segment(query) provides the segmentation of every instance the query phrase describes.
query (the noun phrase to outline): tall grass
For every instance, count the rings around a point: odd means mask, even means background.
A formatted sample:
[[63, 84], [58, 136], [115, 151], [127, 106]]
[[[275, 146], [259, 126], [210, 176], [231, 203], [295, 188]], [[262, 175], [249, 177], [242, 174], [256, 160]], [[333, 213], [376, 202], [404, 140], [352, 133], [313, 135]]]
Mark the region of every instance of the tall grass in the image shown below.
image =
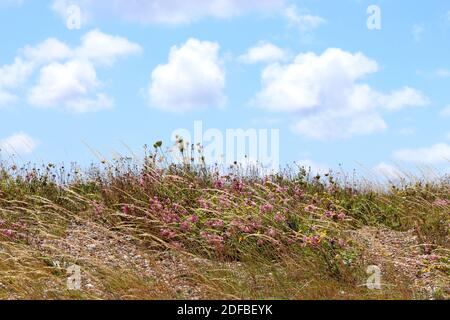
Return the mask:
[[[21, 166], [4, 162], [0, 166], [0, 298], [19, 299], [152, 299], [205, 298], [234, 299], [395, 299], [448, 298], [449, 269], [450, 177], [437, 178], [433, 181], [403, 181], [385, 188], [331, 173], [321, 176], [312, 175], [306, 168], [291, 169], [270, 175], [261, 174], [257, 168], [244, 168], [238, 164], [226, 169], [206, 165], [204, 157], [192, 148], [185, 147], [182, 140], [178, 144], [182, 160], [175, 163], [162, 152], [161, 143], [156, 143], [152, 152], [146, 151], [143, 161], [122, 158], [81, 169], [74, 165], [68, 167], [49, 164], [38, 166], [28, 164]], [[388, 258], [383, 263], [383, 290], [369, 290], [364, 286], [367, 266], [374, 263], [367, 257], [384, 255], [380, 252], [366, 254], [369, 249], [357, 232], [365, 228], [372, 230], [389, 230], [401, 240], [403, 232], [412, 232], [416, 240], [417, 254], [411, 257], [421, 269], [417, 277], [432, 278], [426, 285], [413, 285], [408, 269], [400, 271]], [[79, 264], [83, 271], [83, 287], [79, 290], [67, 290], [65, 265]]]

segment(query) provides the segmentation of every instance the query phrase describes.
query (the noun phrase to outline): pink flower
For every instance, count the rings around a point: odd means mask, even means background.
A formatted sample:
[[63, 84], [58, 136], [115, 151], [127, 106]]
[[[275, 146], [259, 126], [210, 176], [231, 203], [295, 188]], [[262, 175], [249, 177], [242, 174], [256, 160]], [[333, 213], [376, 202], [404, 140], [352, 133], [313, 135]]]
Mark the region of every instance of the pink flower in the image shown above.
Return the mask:
[[174, 213], [168, 212], [163, 215], [162, 220], [166, 223], [170, 224], [171, 223], [175, 223], [180, 221], [181, 220], [179, 216]]
[[223, 251], [225, 239], [221, 236], [205, 232], [201, 232], [201, 236], [208, 242], [208, 244], [215, 247], [217, 251]]
[[429, 261], [434, 262], [439, 260], [439, 256], [434, 254], [432, 254], [427, 257]]
[[214, 187], [217, 189], [223, 189], [225, 185], [224, 181], [222, 180], [216, 180], [214, 183]]
[[294, 191], [294, 195], [298, 198], [302, 199], [304, 197], [304, 193], [299, 187], [295, 187]]
[[274, 207], [270, 204], [269, 203], [262, 205], [260, 209], [261, 213], [265, 214], [273, 211]]
[[199, 218], [195, 215], [190, 216], [189, 219], [188, 217], [186, 221], [190, 223], [195, 224], [199, 221]]
[[308, 213], [313, 213], [316, 209], [317, 211], [317, 207], [313, 205], [307, 205], [309, 206], [305, 207], [304, 211]]
[[14, 236], [14, 232], [12, 230], [8, 229], [9, 230], [3, 230], [2, 233], [5, 237], [10, 238], [12, 238]]
[[440, 207], [445, 207], [450, 205], [450, 200], [442, 199], [438, 199], [433, 202], [434, 207], [435, 206]]
[[277, 231], [275, 229], [271, 228], [265, 233], [270, 237], [275, 238], [277, 235]]
[[223, 220], [210, 220], [205, 223], [208, 227], [212, 228], [219, 229], [224, 227], [225, 223]]
[[124, 205], [123, 204], [122, 209], [123, 214], [128, 215], [130, 215], [130, 207], [128, 205]]
[[164, 238], [168, 239], [172, 239], [176, 237], [176, 233], [175, 232], [168, 229], [162, 229], [160, 233], [160, 235]]
[[341, 212], [337, 215], [337, 219], [341, 221], [345, 220], [346, 216], [347, 215], [343, 212]]
[[286, 217], [282, 215], [282, 214], [278, 212], [278, 213], [275, 214], [274, 218], [276, 222], [281, 223], [286, 221]]
[[204, 199], [199, 199], [199, 203], [201, 208], [205, 209], [209, 209], [209, 203]]
[[181, 231], [186, 232], [190, 230], [191, 228], [191, 224], [187, 221], [185, 221], [181, 223], [180, 226]]

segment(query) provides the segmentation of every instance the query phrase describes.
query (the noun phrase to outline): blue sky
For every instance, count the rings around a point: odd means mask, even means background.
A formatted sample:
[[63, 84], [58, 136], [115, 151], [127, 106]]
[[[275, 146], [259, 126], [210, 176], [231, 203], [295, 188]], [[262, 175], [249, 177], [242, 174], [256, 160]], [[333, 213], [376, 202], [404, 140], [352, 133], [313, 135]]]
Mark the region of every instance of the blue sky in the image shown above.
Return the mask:
[[[449, 167], [450, 149], [450, 5], [444, 0], [421, 2], [400, 1], [243, 0], [179, 1], [134, 1], [134, 7], [128, 1], [56, 0], [48, 1], [0, 0], [0, 145], [3, 159], [15, 154], [21, 161], [88, 162], [95, 158], [87, 145], [106, 155], [116, 152], [127, 154], [127, 146], [138, 153], [144, 145], [161, 139], [169, 146], [172, 132], [179, 127], [193, 130], [194, 121], [201, 120], [205, 128], [216, 128], [222, 131], [231, 128], [275, 128], [280, 130], [280, 158], [282, 165], [297, 161], [318, 168], [343, 166], [348, 169], [371, 170], [393, 176], [398, 168], [412, 170], [419, 163], [445, 170]], [[66, 20], [75, 17], [66, 11], [72, 4], [81, 8], [81, 29], [68, 29]], [[366, 22], [372, 14], [366, 11], [371, 4], [380, 8], [381, 29], [369, 29]]]

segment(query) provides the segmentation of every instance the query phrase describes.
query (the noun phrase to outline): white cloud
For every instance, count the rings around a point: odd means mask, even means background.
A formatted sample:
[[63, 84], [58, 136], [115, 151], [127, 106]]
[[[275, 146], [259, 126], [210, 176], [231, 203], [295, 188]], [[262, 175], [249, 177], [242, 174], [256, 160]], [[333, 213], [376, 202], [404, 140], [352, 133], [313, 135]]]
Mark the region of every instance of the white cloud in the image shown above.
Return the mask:
[[72, 48], [57, 39], [50, 38], [34, 46], [26, 46], [20, 50], [13, 64], [0, 67], [0, 106], [14, 102], [17, 98], [13, 91], [26, 83], [35, 71], [39, 70], [39, 76], [36, 84], [27, 91], [28, 102], [32, 105], [40, 107], [63, 107], [71, 111], [80, 113], [110, 108], [114, 104], [113, 100], [104, 93], [98, 91], [102, 86], [97, 77], [97, 67], [106, 66], [110, 67], [116, 62], [118, 58], [142, 52], [141, 47], [125, 38], [105, 34], [97, 30], [93, 30], [84, 35], [79, 46]]
[[271, 43], [263, 42], [259, 42], [256, 46], [249, 48], [245, 54], [240, 56], [238, 60], [244, 63], [252, 64], [255, 63], [268, 62], [272, 62], [284, 60], [287, 56], [286, 51], [282, 49]]
[[441, 115], [444, 117], [450, 117], [450, 105], [446, 106], [441, 112]]
[[428, 98], [424, 96], [421, 92], [409, 87], [405, 87], [401, 89], [393, 92], [389, 94], [379, 94], [379, 103], [385, 108], [389, 110], [396, 111], [404, 108], [409, 106], [413, 106], [417, 107], [424, 106], [428, 105], [430, 103]]
[[362, 53], [351, 53], [338, 49], [331, 48], [320, 55], [313, 53], [299, 54], [291, 64], [284, 65], [276, 63], [265, 68], [262, 74], [262, 89], [253, 100], [253, 104], [271, 111], [290, 113], [299, 119], [293, 127], [296, 132], [313, 138], [320, 139], [335, 137], [344, 137], [360, 134], [367, 134], [384, 130], [387, 126], [380, 111], [394, 111], [411, 106], [423, 106], [428, 104], [428, 99], [417, 90], [407, 87], [386, 94], [376, 91], [368, 85], [358, 81], [380, 69], [377, 62], [368, 58]]
[[10, 104], [17, 100], [17, 98], [15, 94], [10, 91], [14, 90], [23, 84], [28, 78], [31, 74], [33, 70], [33, 66], [31, 63], [24, 61], [20, 58], [16, 58], [12, 64], [0, 66], [0, 107], [5, 105]]
[[296, 27], [303, 32], [318, 28], [327, 21], [320, 16], [312, 15], [305, 11], [299, 11], [296, 6], [293, 5], [288, 7], [283, 10], [283, 14], [290, 24]]
[[409, 149], [405, 149], [399, 150], [394, 152], [393, 157], [398, 160], [415, 163], [434, 164], [444, 163], [450, 161], [450, 145], [445, 143], [439, 143], [427, 148]]
[[219, 56], [219, 44], [205, 41], [200, 41], [196, 39], [189, 39], [186, 43], [179, 47], [175, 46], [170, 49], [169, 60], [167, 64], [157, 66], [152, 73], [150, 86], [149, 90], [150, 102], [153, 107], [172, 112], [186, 112], [192, 110], [210, 107], [220, 107], [225, 104], [226, 98], [224, 94], [225, 80], [225, 74]]
[[33, 47], [29, 45], [22, 49], [21, 51], [23, 55], [26, 60], [31, 62], [34, 64], [39, 65], [55, 61], [59, 61], [65, 59], [73, 57], [73, 50], [69, 46], [55, 38], [50, 38]]
[[385, 178], [392, 181], [399, 180], [406, 175], [400, 170], [400, 169], [396, 167], [383, 162], [372, 168], [375, 173], [375, 174]]
[[21, 132], [13, 135], [7, 138], [0, 140], [0, 148], [1, 152], [5, 152], [10, 155], [26, 155], [32, 153], [38, 145], [37, 141], [26, 134]]
[[76, 57], [90, 61], [95, 64], [101, 64], [110, 65], [114, 64], [118, 57], [142, 53], [142, 48], [138, 45], [131, 42], [127, 39], [122, 37], [107, 35], [97, 30], [93, 30], [82, 37], [81, 46], [75, 49], [75, 55]]
[[129, 21], [136, 21], [142, 23], [183, 24], [194, 22], [206, 17], [222, 18], [228, 18], [254, 11], [259, 11], [268, 12], [273, 9], [282, 7], [284, 0], [194, 0], [187, 1], [183, 0], [116, 0], [112, 2], [109, 0], [53, 0], [52, 9], [65, 17], [69, 5], [79, 5], [83, 13], [91, 17], [105, 16], [108, 17], [112, 16]]
[[96, 89], [100, 86], [95, 69], [91, 63], [83, 61], [71, 61], [64, 64], [55, 63], [44, 66], [41, 70], [38, 82], [35, 87], [31, 89], [28, 99], [30, 104], [41, 107], [53, 107], [62, 105], [69, 110], [76, 112], [81, 112], [94, 111], [112, 107], [112, 101], [103, 94], [97, 94], [97, 98], [86, 98], [95, 93]]
[[15, 88], [22, 84], [29, 76], [32, 73], [33, 67], [31, 63], [24, 61], [20, 58], [16, 58], [13, 64], [6, 65], [0, 66], [0, 88]]

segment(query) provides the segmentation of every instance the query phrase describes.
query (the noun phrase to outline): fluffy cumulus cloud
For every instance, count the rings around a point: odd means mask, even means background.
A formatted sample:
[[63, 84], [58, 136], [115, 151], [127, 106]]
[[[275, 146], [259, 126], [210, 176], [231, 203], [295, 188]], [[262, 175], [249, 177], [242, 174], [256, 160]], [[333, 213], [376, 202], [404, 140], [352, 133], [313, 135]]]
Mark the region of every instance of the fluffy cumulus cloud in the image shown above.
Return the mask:
[[149, 93], [150, 103], [153, 107], [172, 112], [186, 112], [192, 110], [210, 107], [220, 107], [225, 104], [226, 98], [224, 94], [225, 80], [225, 75], [219, 55], [219, 45], [216, 43], [194, 39], [189, 39], [186, 43], [180, 46], [175, 46], [171, 48], [168, 63], [157, 66], [152, 72]]
[[59, 63], [55, 63], [44, 66], [40, 71], [39, 81], [31, 90], [28, 99], [31, 104], [42, 107], [51, 107], [61, 105], [75, 112], [83, 113], [83, 112], [100, 110], [106, 108], [112, 107], [112, 101], [103, 94], [99, 93], [96, 98], [85, 98], [95, 92], [100, 85], [94, 68], [91, 63], [75, 60], [63, 64]]
[[406, 87], [387, 93], [379, 92], [367, 84], [360, 82], [364, 77], [378, 71], [379, 67], [377, 62], [360, 53], [351, 53], [338, 49], [332, 48], [319, 55], [312, 53], [299, 54], [291, 64], [274, 63], [264, 69], [262, 75], [262, 89], [253, 100], [253, 104], [271, 111], [288, 113], [298, 120], [293, 125], [293, 130], [300, 134], [319, 139], [324, 139], [334, 137], [345, 137], [354, 135], [369, 134], [383, 130], [387, 127], [382, 115], [383, 111], [395, 111], [407, 107], [428, 105], [428, 99], [420, 92], [410, 87]]
[[409, 149], [404, 149], [398, 150], [394, 152], [393, 157], [398, 160], [407, 162], [429, 164], [431, 165], [443, 163], [448, 163], [450, 160], [450, 144], [444, 143], [439, 143], [427, 148]]
[[89, 18], [100, 16], [114, 16], [125, 20], [143, 23], [182, 24], [190, 23], [206, 17], [223, 18], [227, 18], [253, 11], [268, 11], [272, 9], [282, 7], [284, 0], [194, 0], [187, 1], [183, 0], [113, 0], [53, 0], [52, 8], [63, 16], [67, 15], [67, 8], [71, 5], [79, 5], [83, 13]]
[[19, 51], [19, 55], [12, 64], [0, 66], [0, 106], [13, 103], [17, 98], [14, 92], [30, 80], [34, 73], [38, 74], [36, 83], [32, 84], [26, 93], [29, 104], [39, 107], [58, 107], [80, 113], [110, 108], [114, 100], [101, 91], [102, 83], [97, 76], [97, 68], [112, 66], [118, 58], [142, 52], [141, 47], [125, 38], [105, 34], [97, 30], [93, 30], [84, 35], [79, 46], [73, 48], [55, 38], [50, 38], [34, 46], [27, 46]]
[[287, 55], [286, 51], [282, 49], [271, 43], [265, 42], [259, 42], [256, 46], [249, 48], [245, 54], [241, 55], [238, 59], [240, 62], [250, 64], [257, 63], [261, 63], [281, 61], [286, 59]]
[[18, 88], [25, 83], [28, 78], [31, 74], [33, 70], [33, 62], [25, 61], [21, 58], [16, 58], [13, 63], [6, 65], [0, 66], [0, 107], [10, 104], [14, 103], [18, 98], [14, 92]]
[[38, 145], [37, 141], [28, 135], [22, 132], [21, 132], [4, 139], [0, 139], [0, 152], [5, 153], [9, 155], [26, 155], [32, 153]]

